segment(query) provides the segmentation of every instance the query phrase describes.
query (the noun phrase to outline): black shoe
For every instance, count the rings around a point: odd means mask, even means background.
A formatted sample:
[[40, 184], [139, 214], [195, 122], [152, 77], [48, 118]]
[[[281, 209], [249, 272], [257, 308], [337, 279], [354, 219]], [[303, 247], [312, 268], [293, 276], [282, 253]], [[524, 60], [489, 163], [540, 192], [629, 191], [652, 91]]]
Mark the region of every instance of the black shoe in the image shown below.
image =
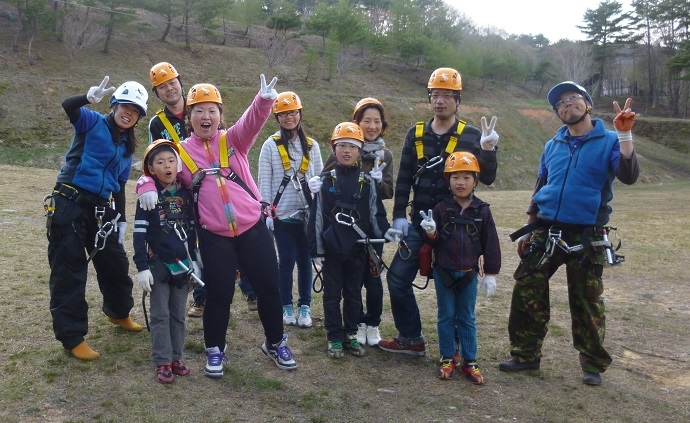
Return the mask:
[[516, 372], [528, 370], [538, 370], [540, 366], [540, 359], [538, 359], [533, 361], [519, 362], [512, 359], [511, 360], [502, 362], [499, 363], [499, 368], [504, 371], [511, 372]]
[[602, 381], [600, 373], [585, 371], [583, 371], [582, 380], [583, 383], [588, 385], [592, 385], [596, 386], [601, 385]]

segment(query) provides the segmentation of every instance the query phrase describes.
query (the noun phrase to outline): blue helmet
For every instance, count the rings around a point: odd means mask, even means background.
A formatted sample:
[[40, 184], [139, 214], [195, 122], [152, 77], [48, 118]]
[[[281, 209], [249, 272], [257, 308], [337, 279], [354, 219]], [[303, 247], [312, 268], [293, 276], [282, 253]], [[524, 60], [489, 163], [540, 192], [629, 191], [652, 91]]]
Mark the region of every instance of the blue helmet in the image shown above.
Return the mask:
[[556, 110], [556, 106], [555, 105], [559, 100], [562, 94], [566, 92], [573, 92], [581, 94], [591, 107], [593, 106], [593, 102], [591, 97], [588, 93], [585, 88], [578, 84], [574, 82], [570, 81], [565, 81], [556, 85], [548, 92], [547, 97], [548, 100], [553, 109]]

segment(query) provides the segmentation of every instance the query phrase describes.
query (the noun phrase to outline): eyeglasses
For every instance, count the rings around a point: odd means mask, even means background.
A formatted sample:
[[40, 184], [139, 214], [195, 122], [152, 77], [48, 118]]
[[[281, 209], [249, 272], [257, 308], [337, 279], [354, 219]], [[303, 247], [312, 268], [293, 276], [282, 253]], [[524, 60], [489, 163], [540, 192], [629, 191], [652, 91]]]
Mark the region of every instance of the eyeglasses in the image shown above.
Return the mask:
[[353, 150], [357, 150], [359, 147], [353, 144], [347, 143], [339, 143], [335, 145], [335, 147], [341, 150], [349, 151]]
[[578, 99], [582, 99], [583, 97], [582, 95], [578, 94], [573, 94], [568, 97], [555, 103], [555, 109], [559, 109], [568, 103], [571, 103]]
[[279, 112], [277, 116], [280, 118], [290, 117], [294, 117], [298, 115], [299, 114], [299, 110], [291, 110], [293, 111], [289, 111], [280, 113]]
[[435, 93], [430, 95], [430, 99], [434, 101], [438, 100], [439, 99], [449, 100], [454, 98], [454, 94], [450, 93], [439, 94]]

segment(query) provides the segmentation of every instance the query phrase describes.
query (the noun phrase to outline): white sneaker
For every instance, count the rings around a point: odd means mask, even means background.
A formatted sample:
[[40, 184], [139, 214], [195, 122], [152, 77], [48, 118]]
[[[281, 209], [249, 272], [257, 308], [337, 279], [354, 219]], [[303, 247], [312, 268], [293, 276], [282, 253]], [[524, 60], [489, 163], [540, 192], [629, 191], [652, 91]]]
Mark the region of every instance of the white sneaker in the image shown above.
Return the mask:
[[284, 306], [283, 309], [283, 322], [284, 324], [289, 326], [293, 326], [296, 324], [296, 320], [292, 306]]
[[376, 346], [378, 346], [378, 344], [381, 339], [381, 338], [378, 326], [367, 326], [366, 329], [366, 339], [367, 345], [371, 347]]
[[366, 345], [367, 339], [367, 325], [364, 323], [360, 323], [357, 330], [356, 337], [360, 345]]
[[310, 306], [303, 305], [298, 308], [298, 316], [297, 323], [298, 327], [303, 328], [308, 328], [312, 327], [312, 321], [310, 309]]

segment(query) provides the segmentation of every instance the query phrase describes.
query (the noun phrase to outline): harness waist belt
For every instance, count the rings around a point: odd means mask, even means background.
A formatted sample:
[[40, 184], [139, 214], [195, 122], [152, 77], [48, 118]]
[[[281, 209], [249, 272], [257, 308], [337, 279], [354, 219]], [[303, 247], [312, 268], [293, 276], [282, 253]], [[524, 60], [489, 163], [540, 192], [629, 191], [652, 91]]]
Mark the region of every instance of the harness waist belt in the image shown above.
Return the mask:
[[549, 221], [540, 219], [536, 221], [526, 225], [509, 235], [512, 242], [524, 235], [530, 233], [534, 230], [540, 228], [546, 228], [555, 226], [567, 232], [577, 234], [584, 233], [587, 229], [591, 228], [594, 233], [599, 233], [598, 228], [601, 228], [594, 225], [587, 225], [565, 224], [553, 221]]
[[54, 188], [54, 192], [84, 207], [104, 207], [109, 206], [109, 201], [86, 192], [84, 190], [62, 183], [57, 183]]

